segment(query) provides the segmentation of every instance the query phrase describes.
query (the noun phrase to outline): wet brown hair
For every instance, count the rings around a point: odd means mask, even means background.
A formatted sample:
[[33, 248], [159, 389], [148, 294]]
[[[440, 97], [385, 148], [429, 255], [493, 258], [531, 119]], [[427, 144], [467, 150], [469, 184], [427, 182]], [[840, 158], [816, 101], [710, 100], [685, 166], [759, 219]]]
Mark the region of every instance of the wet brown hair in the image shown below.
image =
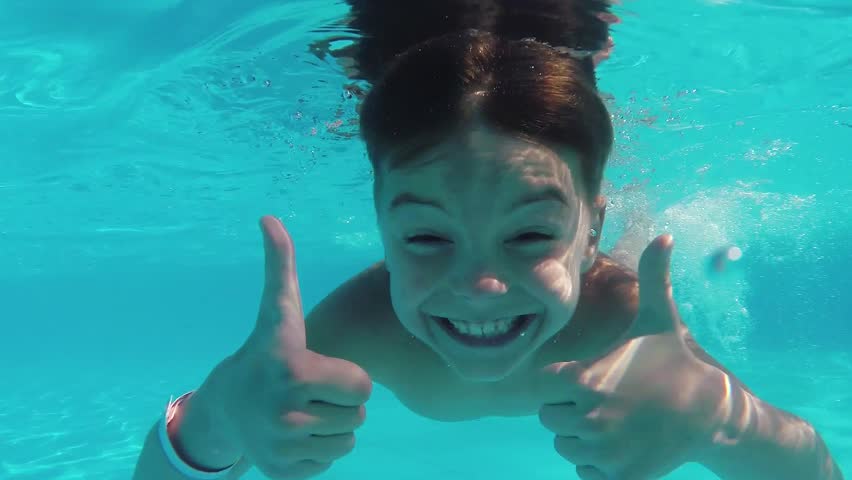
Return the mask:
[[351, 15], [343, 22], [353, 41], [349, 46], [332, 54], [344, 60], [349, 77], [371, 85], [360, 109], [360, 127], [374, 171], [379, 173], [382, 162], [391, 161], [390, 167], [401, 166], [423, 148], [445, 139], [476, 122], [557, 149], [568, 147], [579, 153], [585, 191], [593, 197], [599, 192], [604, 167], [612, 146], [614, 132], [608, 112], [597, 91], [592, 54], [606, 45], [609, 25], [602, 19], [610, 7], [607, 0], [349, 0]]

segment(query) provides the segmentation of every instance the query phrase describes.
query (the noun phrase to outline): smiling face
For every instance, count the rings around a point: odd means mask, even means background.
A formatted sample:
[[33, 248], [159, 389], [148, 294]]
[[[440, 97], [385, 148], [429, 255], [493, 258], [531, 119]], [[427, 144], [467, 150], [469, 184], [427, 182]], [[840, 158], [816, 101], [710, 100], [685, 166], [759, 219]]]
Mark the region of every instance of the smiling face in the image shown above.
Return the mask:
[[472, 381], [496, 381], [509, 375], [570, 321], [578, 302], [581, 273], [592, 266], [596, 253], [597, 239], [603, 215], [602, 202], [588, 203], [578, 174], [579, 162], [573, 153], [560, 152], [479, 126], [421, 152], [402, 166], [386, 168], [379, 172], [375, 199], [390, 277], [392, 305], [400, 320], [410, 333], [431, 347], [461, 376]]

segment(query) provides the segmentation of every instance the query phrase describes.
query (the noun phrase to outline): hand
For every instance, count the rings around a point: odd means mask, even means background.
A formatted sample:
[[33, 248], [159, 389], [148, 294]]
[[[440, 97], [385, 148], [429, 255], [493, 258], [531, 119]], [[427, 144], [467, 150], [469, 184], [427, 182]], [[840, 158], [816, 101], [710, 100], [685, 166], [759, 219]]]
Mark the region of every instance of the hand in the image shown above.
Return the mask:
[[222, 422], [244, 456], [267, 476], [276, 479], [304, 479], [318, 474], [329, 468], [334, 460], [341, 458], [353, 449], [355, 442], [353, 432], [365, 421], [365, 404], [370, 395], [372, 384], [368, 374], [358, 366], [345, 360], [323, 356], [307, 349], [304, 318], [298, 282], [292, 241], [282, 224], [274, 217], [264, 217], [261, 221], [265, 251], [265, 283], [256, 327], [242, 348], [221, 366], [216, 389]]
[[[609, 36], [606, 44], [597, 52], [593, 56], [593, 61], [595, 68], [599, 65], [610, 58], [614, 49], [615, 45], [613, 38]], [[616, 15], [610, 12], [605, 13], [601, 13], [597, 16], [609, 25], [621, 23], [621, 19]], [[610, 0], [607, 2], [611, 5], [621, 5], [621, 0]]]
[[610, 58], [615, 47], [614, 39], [610, 36], [608, 37], [606, 45], [600, 50], [593, 55], [593, 62], [595, 67], [599, 66], [602, 63]]
[[670, 236], [661, 236], [654, 240], [643, 253], [639, 267], [639, 314], [626, 334], [613, 350], [595, 360], [558, 363], [546, 366], [540, 385], [540, 420], [545, 427], [556, 434], [555, 447], [559, 454], [577, 466], [577, 473], [582, 480], [642, 480], [659, 478], [686, 462], [694, 460], [702, 449], [710, 445], [716, 425], [715, 418], [724, 395], [722, 372], [697, 358], [684, 341], [685, 328], [681, 322], [672, 296], [669, 269], [672, 244]]

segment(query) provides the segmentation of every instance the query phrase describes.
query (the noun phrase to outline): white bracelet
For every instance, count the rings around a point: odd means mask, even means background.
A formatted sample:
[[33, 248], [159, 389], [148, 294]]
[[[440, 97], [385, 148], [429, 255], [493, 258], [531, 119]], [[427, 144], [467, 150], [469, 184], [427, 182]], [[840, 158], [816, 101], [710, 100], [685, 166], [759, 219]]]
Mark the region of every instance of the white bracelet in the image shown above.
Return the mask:
[[173, 400], [170, 399], [158, 427], [159, 435], [159, 439], [169, 464], [182, 475], [189, 479], [198, 480], [206, 480], [221, 479], [226, 477], [234, 467], [234, 464], [222, 470], [211, 472], [199, 470], [186, 463], [177, 453], [168, 435], [168, 424], [174, 417], [180, 404], [191, 396], [194, 392], [190, 391]]

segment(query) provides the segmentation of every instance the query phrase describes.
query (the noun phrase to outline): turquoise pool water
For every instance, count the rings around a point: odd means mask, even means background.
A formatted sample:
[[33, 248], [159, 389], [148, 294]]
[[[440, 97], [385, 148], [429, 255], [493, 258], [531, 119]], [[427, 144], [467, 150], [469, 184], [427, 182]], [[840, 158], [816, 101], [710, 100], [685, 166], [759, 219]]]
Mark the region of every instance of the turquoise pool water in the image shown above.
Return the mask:
[[[151, 0], [130, 5], [104, 0], [0, 1], [0, 386], [0, 479], [129, 479], [144, 435], [170, 395], [194, 388], [218, 360], [238, 346], [253, 325], [261, 282], [261, 249], [255, 220], [264, 213], [282, 216], [296, 239], [304, 300], [308, 307], [350, 275], [381, 256], [370, 199], [370, 173], [361, 142], [350, 139], [355, 103], [345, 95], [340, 69], [305, 52], [314, 30], [344, 12], [342, 4], [315, 0], [223, 2]], [[607, 173], [610, 204], [604, 240], [611, 247], [627, 228], [639, 244], [653, 232], [671, 231], [677, 240], [673, 269], [675, 293], [684, 317], [701, 343], [766, 399], [815, 423], [843, 468], [852, 469], [852, 301], [848, 295], [852, 225], [852, 93], [852, 8], [846, 0], [635, 0], [617, 8], [624, 21], [615, 28], [616, 52], [598, 71], [618, 128], [618, 149]], [[415, 417], [378, 388], [356, 450], [321, 478], [572, 479], [574, 470], [552, 451], [550, 436], [532, 419], [492, 419], [460, 424], [440, 424]], [[706, 257], [716, 246], [736, 244], [745, 252], [736, 269], [721, 277], [706, 273]], [[667, 479], [713, 479], [697, 466], [686, 466]]]

